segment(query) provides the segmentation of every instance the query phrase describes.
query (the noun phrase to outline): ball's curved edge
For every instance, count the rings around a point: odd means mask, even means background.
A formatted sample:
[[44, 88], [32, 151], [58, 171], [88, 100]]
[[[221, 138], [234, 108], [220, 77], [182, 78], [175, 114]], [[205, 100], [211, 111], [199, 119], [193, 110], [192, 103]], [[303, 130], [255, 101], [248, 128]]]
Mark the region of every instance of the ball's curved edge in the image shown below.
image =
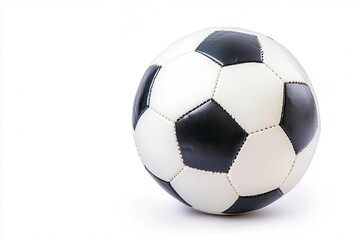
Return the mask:
[[283, 195], [282, 191], [279, 188], [259, 195], [243, 197], [240, 196], [231, 207], [224, 211], [223, 213], [228, 214], [239, 214], [248, 212], [260, 209], [268, 205], [282, 197]]
[[320, 126], [318, 126], [316, 133], [313, 139], [302, 151], [298, 153], [287, 177], [284, 181], [280, 187], [281, 191], [285, 194], [286, 194], [294, 188], [300, 181], [305, 174], [311, 162], [316, 150], [320, 134]]
[[138, 121], [141, 116], [145, 111], [148, 108], [149, 104], [150, 93], [153, 82], [162, 66], [154, 65], [152, 65], [148, 67], [148, 68], [145, 72], [140, 82], [133, 104], [132, 123], [134, 131], [135, 129]]
[[153, 174], [145, 167], [145, 168], [147, 171], [156, 182], [168, 193], [173, 197], [181, 202], [186, 205], [190, 207], [192, 206], [189, 204], [182, 198], [180, 196], [175, 190], [172, 186], [171, 183], [161, 179], [157, 177]]
[[[176, 125], [179, 113], [183, 114], [185, 107], [175, 114], [173, 110], [164, 111], [156, 101], [150, 104], [150, 96], [156, 78], [160, 80], [164, 67], [168, 68], [193, 54], [198, 55], [215, 65], [214, 69], [218, 70], [215, 86], [215, 92], [221, 82], [219, 77], [224, 67], [247, 63], [254, 63], [264, 65], [274, 73], [284, 88], [280, 122], [264, 129], [272, 128], [277, 125], [285, 132], [292, 145], [291, 149], [296, 152], [292, 165], [286, 169], [288, 174], [277, 183], [263, 191], [254, 191], [246, 194], [235, 189], [228, 177], [228, 172], [211, 172], [189, 166], [183, 160], [179, 144], [173, 144], [177, 150], [177, 171], [180, 167], [184, 167], [174, 176], [175, 169], [171, 174], [159, 171], [152, 164], [144, 164], [147, 171], [164, 190], [184, 204], [204, 213], [220, 215], [235, 215], [253, 211], [265, 207], [278, 199], [295, 187], [305, 173], [315, 152], [320, 132], [320, 117], [317, 100], [309, 78], [300, 64], [287, 49], [268, 36], [241, 28], [228, 28], [215, 27], [204, 29], [188, 35], [166, 48], [151, 64], [140, 83], [134, 102], [132, 122], [134, 133], [141, 128], [141, 122], [146, 116], [148, 110], [160, 115], [163, 121], [173, 124], [174, 128], [168, 129], [172, 135], [175, 129], [175, 137], [177, 142]], [[315, 106], [310, 125], [316, 128], [310, 129], [305, 140], [303, 131], [297, 131], [302, 129], [309, 130], [303, 126], [296, 119], [297, 108], [288, 104], [295, 101], [296, 106], [300, 105], [308, 107], [298, 100], [299, 94], [288, 96], [293, 89], [304, 94], [303, 100], [311, 100], [308, 105]], [[147, 153], [142, 155], [151, 156], [152, 161], [158, 161], [159, 157], [154, 157], [153, 143]], [[145, 132], [153, 139], [159, 138], [155, 130]], [[227, 197], [221, 196], [225, 186], [229, 189]], [[207, 95], [198, 101], [208, 99], [216, 99], [214, 92], [212, 97]], [[235, 47], [238, 52], [226, 51], [230, 45]], [[246, 53], [246, 58], [241, 59], [239, 54], [247, 50], [251, 51]], [[225, 184], [225, 175], [229, 179], [230, 187]], [[175, 88], [174, 95], [177, 91], [186, 93], [183, 89]], [[296, 133], [293, 129], [289, 123], [298, 128]], [[190, 188], [191, 196], [183, 189]], [[238, 41], [244, 42], [246, 46], [238, 45]], [[160, 99], [168, 103], [168, 97]], [[215, 46], [220, 48], [214, 50], [214, 42], [218, 42]], [[209, 178], [214, 180], [209, 187]], [[182, 82], [187, 78], [183, 77], [178, 82]], [[207, 199], [217, 202], [208, 203]], [[159, 77], [156, 75], [162, 67]], [[211, 187], [218, 184], [220, 188]], [[173, 157], [169, 156], [162, 159], [168, 159]], [[219, 198], [224, 200], [226, 204], [219, 200]], [[206, 187], [204, 194], [200, 194]], [[161, 147], [157, 148], [161, 153]]]

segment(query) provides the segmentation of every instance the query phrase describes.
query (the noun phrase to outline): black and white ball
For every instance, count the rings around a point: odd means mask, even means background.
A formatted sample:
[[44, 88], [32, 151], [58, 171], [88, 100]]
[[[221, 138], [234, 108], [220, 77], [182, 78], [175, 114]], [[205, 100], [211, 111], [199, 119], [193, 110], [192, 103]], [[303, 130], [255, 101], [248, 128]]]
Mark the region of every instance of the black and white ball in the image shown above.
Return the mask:
[[259, 209], [275, 201], [288, 192], [299, 182], [309, 165], [315, 150], [319, 138], [320, 126], [317, 101], [308, 76], [293, 55], [281, 45], [267, 36], [249, 31], [235, 28], [210, 28], [189, 35], [172, 44], [153, 61], [146, 71], [141, 81], [134, 101], [132, 122], [135, 140], [140, 157], [150, 175], [171, 195], [185, 204], [203, 212], [218, 214], [236, 214]]

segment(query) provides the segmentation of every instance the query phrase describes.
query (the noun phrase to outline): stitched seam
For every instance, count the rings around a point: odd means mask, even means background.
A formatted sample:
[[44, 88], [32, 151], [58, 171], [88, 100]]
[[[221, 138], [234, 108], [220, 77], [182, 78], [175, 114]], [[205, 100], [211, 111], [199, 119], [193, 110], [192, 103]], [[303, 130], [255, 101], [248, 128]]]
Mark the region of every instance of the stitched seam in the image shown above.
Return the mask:
[[260, 129], [249, 133], [249, 135], [252, 134], [264, 131], [265, 130], [273, 128], [278, 126], [278, 124], [274, 125], [273, 125]]
[[[150, 109], [164, 119], [172, 123], [173, 123], [175, 139], [180, 157], [182, 160], [183, 166], [180, 171], [176, 173], [174, 177], [173, 176], [169, 182], [170, 182], [184, 170], [185, 166], [183, 158], [181, 152], [179, 144], [177, 139], [176, 132], [175, 123], [168, 118], [167, 117], [156, 110], [150, 107], [149, 107]], [[141, 159], [141, 155], [139, 149], [137, 145], [135, 131], [134, 132], [133, 136], [134, 134], [135, 145], [138, 153]]]
[[[286, 82], [281, 78], [279, 74], [277, 74], [266, 62], [265, 64], [264, 57], [264, 53], [262, 45], [260, 40], [256, 35], [259, 44], [261, 48], [261, 57], [262, 61], [264, 64], [265, 65], [277, 76], [278, 76], [283, 83], [288, 83]], [[291, 82], [294, 83], [302, 83], [300, 82]], [[273, 40], [272, 38], [268, 37], [269, 38], [272, 40]]]
[[266, 64], [264, 60], [263, 63], [263, 64], [277, 76], [282, 82], [282, 83], [286, 84], [287, 83], [294, 83], [308, 85], [306, 82], [294, 81], [285, 81], [280, 75], [276, 73], [274, 69], [270, 67], [267, 63]]
[[293, 81], [287, 82], [283, 79], [282, 78], [279, 74], [276, 73], [274, 69], [269, 66], [265, 61], [264, 56], [264, 52], [260, 39], [256, 36], [260, 47], [261, 49], [261, 59], [264, 65], [270, 70], [284, 83], [295, 83], [308, 85], [306, 83], [297, 81]]
[[[169, 182], [169, 183], [175, 179], [185, 168], [187, 166], [183, 166], [182, 169], [175, 174], [174, 177], [171, 178]], [[184, 201], [185, 201], [185, 200], [184, 199]]]
[[150, 109], [154, 112], [160, 116], [164, 119], [172, 123], [174, 123], [171, 119], [166, 116], [155, 109], [149, 106], [149, 110]]
[[[313, 135], [313, 139], [304, 147], [297, 153], [296, 153], [290, 169], [288, 173], [282, 183], [281, 186], [283, 185], [290, 175], [296, 163], [297, 155], [302, 152], [305, 148], [309, 146], [310, 142], [311, 143], [315, 136], [318, 130], [319, 125], [318, 124], [314, 137]], [[288, 135], [283, 128], [282, 128], [290, 141], [292, 145], [293, 146], [294, 146], [291, 140]]]
[[[196, 109], [200, 107], [208, 102], [212, 101], [219, 106], [222, 110], [228, 114], [236, 125], [244, 131], [245, 131], [246, 135], [236, 154], [232, 163], [227, 172], [219, 172], [211, 171], [200, 169], [197, 168], [192, 166], [191, 168], [198, 170], [215, 173], [228, 173], [236, 158], [245, 142], [249, 134], [243, 129], [241, 127], [236, 121], [234, 117], [228, 112], [217, 102], [212, 98], [205, 101], [194, 108], [190, 110], [186, 113], [177, 119], [176, 122], [179, 121], [188, 114]], [[179, 148], [179, 149], [181, 153], [180, 146]]]
[[219, 103], [212, 99], [209, 100], [211, 100], [215, 103], [225, 112], [230, 116], [235, 124], [246, 133], [245, 137], [241, 145], [240, 145], [238, 150], [231, 164], [226, 173], [228, 173], [230, 170], [241, 149], [246, 141], [248, 136], [250, 135], [243, 129], [242, 128], [236, 121], [234, 117], [222, 107]]
[[[177, 172], [174, 177], [173, 176], [169, 182], [170, 182], [182, 172], [186, 166], [184, 163], [184, 161], [181, 152], [179, 144], [177, 139], [175, 125], [173, 121], [172, 121], [164, 115], [154, 109], [150, 107], [149, 107], [150, 109], [164, 119], [172, 123], [173, 123], [174, 127], [174, 131], [175, 139], [180, 157], [182, 160], [183, 166], [180, 171]], [[138, 147], [136, 138], [135, 129], [133, 134], [135, 145], [136, 148], [139, 156], [141, 159], [141, 153], [140, 155], [139, 147]]]
[[226, 176], [231, 186], [237, 195], [240, 197], [240, 195], [235, 188], [230, 179], [227, 173]]
[[178, 139], [177, 140], [176, 125], [175, 123], [173, 127], [174, 127], [175, 142], [176, 141], [178, 152], [182, 160], [182, 162], [184, 166], [180, 172], [176, 175], [175, 175], [173, 179], [184, 169], [186, 165], [184, 161], [184, 158], [183, 158], [181, 150]]
[[259, 36], [253, 35], [254, 36], [255, 36], [257, 40], [260, 47], [261, 59], [262, 62], [264, 62], [264, 53], [262, 45], [259, 38], [257, 37]]
[[289, 140], [291, 144], [293, 147], [295, 154], [296, 154], [295, 150], [295, 146], [288, 134], [282, 126], [283, 125], [279, 125], [282, 129], [285, 134]]
[[[220, 172], [208, 170], [201, 169], [196, 167], [190, 166], [188, 166], [189, 168], [204, 172], [216, 174], [227, 174], [227, 172]], [[186, 163], [185, 166], [187, 166]]]
[[309, 85], [305, 82], [295, 81], [285, 81], [280, 75], [275, 72], [275, 70], [270, 67], [267, 63], [263, 62], [263, 64], [275, 74], [282, 82], [283, 83], [285, 84], [290, 83], [294, 83], [306, 85], [308, 86]]
[[211, 100], [216, 104], [225, 112], [232, 118], [233, 122], [247, 134], [248, 134], [239, 124], [231, 114], [225, 109], [215, 100], [212, 98], [208, 101], [212, 101]]
[[294, 81], [290, 81], [285, 83], [286, 84], [300, 84], [304, 85], [309, 86], [308, 84], [304, 82]]
[[232, 66], [240, 64], [254, 63], [263, 64], [263, 62], [259, 61], [246, 61], [242, 62], [239, 62], [228, 64], [221, 67], [225, 67]]
[[267, 68], [273, 72], [273, 74], [275, 74], [279, 80], [283, 83], [285, 83], [285, 82], [281, 77], [281, 76], [274, 71], [267, 63], [263, 62], [263, 63]]
[[207, 100], [198, 105], [184, 114], [177, 119], [176, 121], [180, 121], [180, 120], [191, 112], [200, 107], [208, 102], [212, 100], [211, 98]]
[[296, 162], [296, 157], [298, 156], [295, 155], [294, 159], [290, 168], [290, 169], [285, 178], [281, 184], [281, 187], [283, 185], [290, 175], [294, 167]]
[[193, 52], [195, 51], [193, 50], [186, 52], [176, 56], [176, 57], [173, 58], [167, 61], [166, 63], [162, 64], [162, 66], [164, 66], [177, 59]]
[[281, 185], [282, 187], [290, 175], [293, 170], [294, 167], [296, 163], [297, 155], [303, 151], [303, 150], [307, 148], [314, 139], [316, 135], [319, 130], [319, 125], [317, 125], [317, 128], [315, 133], [311, 141], [309, 141], [309, 142], [302, 150], [297, 153], [294, 159], [291, 167], [287, 175], [283, 181]]
[[220, 67], [224, 67], [223, 66], [222, 62], [221, 62], [217, 59], [210, 55], [206, 53], [196, 49], [195, 52], [196, 52], [204, 56], [212, 61], [216, 64], [220, 66]]
[[220, 68], [220, 71], [219, 71], [215, 85], [214, 91], [213, 92], [212, 97], [213, 99], [217, 91], [219, 84], [220, 77], [222, 70], [222, 68]]
[[177, 137], [176, 133], [176, 129], [175, 122], [174, 122], [170, 119], [164, 115], [153, 108], [151, 107], [149, 107], [149, 108], [164, 119], [172, 123], [173, 124], [175, 140], [176, 141], [177, 149], [183, 164], [183, 168], [173, 177], [170, 181], [176, 177], [184, 168], [186, 166], [182, 155], [179, 143]]
[[264, 52], [263, 47], [259, 38], [256, 36], [260, 47], [261, 49], [261, 59], [264, 65], [275, 74], [282, 83], [286, 82], [281, 78], [281, 76], [274, 71], [265, 61], [264, 56]]
[[242, 143], [239, 147], [235, 156], [234, 159], [233, 159], [231, 164], [227, 172], [228, 173], [229, 173], [233, 165], [234, 164], [237, 157], [246, 141], [249, 135], [250, 134], [247, 134]]

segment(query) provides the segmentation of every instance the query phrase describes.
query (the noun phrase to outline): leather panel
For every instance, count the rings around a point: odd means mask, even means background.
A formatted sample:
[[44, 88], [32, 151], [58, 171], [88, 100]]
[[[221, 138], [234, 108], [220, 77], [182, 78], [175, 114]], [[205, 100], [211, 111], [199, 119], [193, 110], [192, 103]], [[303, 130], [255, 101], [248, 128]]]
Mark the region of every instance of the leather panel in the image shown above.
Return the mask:
[[158, 177], [169, 182], [184, 166], [180, 152], [175, 134], [175, 124], [169, 121], [154, 111], [149, 107], [142, 115], [137, 125], [134, 136], [138, 152], [142, 162], [146, 167], [150, 171]]
[[188, 203], [184, 201], [174, 189], [171, 185], [170, 182], [165, 181], [157, 177], [153, 174], [147, 169], [145, 168], [148, 172], [153, 178], [165, 191], [178, 200], [186, 205], [191, 207]]
[[262, 62], [261, 55], [261, 48], [259, 44], [258, 40], [256, 36], [244, 33], [231, 31], [216, 31], [209, 36], [197, 47], [196, 51], [203, 54], [217, 62], [222, 66], [230, 65], [248, 62]]
[[179, 195], [194, 208], [201, 211], [209, 213], [218, 214], [229, 208], [236, 200], [239, 196], [232, 187], [225, 173], [216, 173], [185, 167], [171, 182], [172, 186]]
[[285, 83], [285, 92], [283, 116], [281, 123], [281, 126], [287, 134], [291, 141], [294, 147], [296, 153], [300, 152], [303, 149], [308, 145], [313, 138], [316, 132], [318, 125], [318, 119], [316, 105], [315, 101], [310, 88], [306, 84], [292, 83]]
[[239, 197], [236, 201], [230, 208], [223, 212], [223, 213], [230, 214], [236, 214], [243, 213], [256, 210], [264, 207], [268, 205], [282, 197], [283, 195], [280, 189], [276, 189], [269, 192], [262, 194], [254, 196], [244, 197]]
[[315, 152], [317, 146], [320, 133], [320, 127], [318, 127], [317, 131], [315, 136], [308, 146], [305, 147], [302, 151], [298, 153], [295, 159], [295, 161], [290, 173], [284, 182], [280, 187], [281, 191], [285, 194], [287, 193], [297, 185], [300, 181], [304, 175], [308, 168], [311, 162]]
[[222, 68], [218, 82], [218, 86], [214, 96], [214, 99], [232, 115], [241, 127], [245, 129], [249, 133], [271, 126], [278, 125], [281, 119], [283, 100], [283, 93], [284, 83], [269, 69], [264, 64], [256, 63], [243, 63]]
[[221, 67], [210, 59], [199, 53], [195, 52], [191, 52], [176, 59], [163, 66], [158, 74], [151, 90], [150, 106], [174, 122], [184, 114], [212, 97], [213, 93]]
[[272, 128], [267, 129], [249, 135], [236, 158], [229, 172], [229, 178], [237, 192], [242, 196], [250, 196], [265, 193], [279, 187], [285, 179], [289, 172], [295, 158], [295, 153], [290, 141], [281, 127], [277, 126]]
[[227, 172], [247, 134], [221, 106], [212, 99], [184, 116], [175, 124], [177, 137], [185, 165], [198, 169], [217, 172]]

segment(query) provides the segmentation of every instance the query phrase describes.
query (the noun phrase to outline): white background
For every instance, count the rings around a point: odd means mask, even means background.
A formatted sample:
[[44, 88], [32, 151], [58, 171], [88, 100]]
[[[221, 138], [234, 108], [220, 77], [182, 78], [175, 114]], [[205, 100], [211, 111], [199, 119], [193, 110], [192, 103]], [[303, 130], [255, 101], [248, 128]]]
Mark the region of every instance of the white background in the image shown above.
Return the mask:
[[[84, 1], [6, 1], [2, 2], [1, 35], [1, 182], [1, 240], [100, 239], [131, 239], [137, 237], [160, 239], [278, 239], [359, 239], [360, 190], [359, 123], [360, 84], [359, 71], [360, 66], [359, 5], [356, 1], [169, 1]], [[311, 79], [317, 94], [321, 110], [322, 132], [318, 149], [311, 167], [299, 185], [291, 192], [270, 206], [255, 213], [234, 217], [218, 217], [198, 213], [180, 204], [160, 188], [145, 171], [136, 152], [132, 138], [131, 115], [133, 98], [143, 73], [152, 59], [169, 44], [186, 34], [211, 26], [233, 26], [251, 29], [269, 35], [287, 47], [303, 65]]]

